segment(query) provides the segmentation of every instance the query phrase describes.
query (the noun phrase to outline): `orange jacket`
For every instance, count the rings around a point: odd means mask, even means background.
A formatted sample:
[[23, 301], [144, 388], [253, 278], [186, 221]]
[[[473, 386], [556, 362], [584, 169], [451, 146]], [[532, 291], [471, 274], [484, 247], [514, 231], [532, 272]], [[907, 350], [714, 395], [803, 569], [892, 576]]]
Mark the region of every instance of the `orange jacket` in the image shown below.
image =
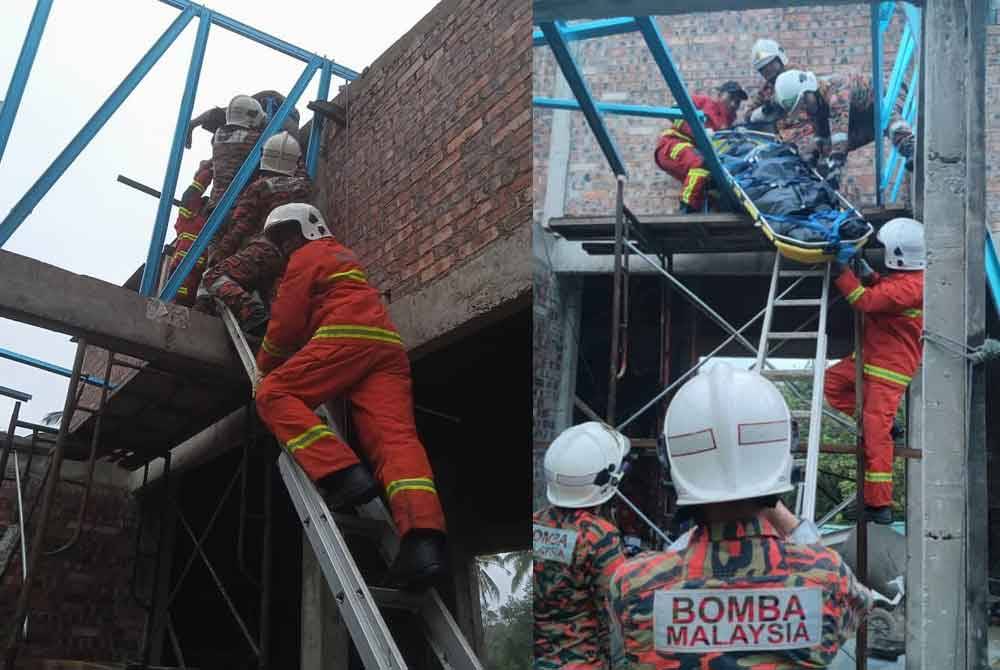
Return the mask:
[[923, 320], [922, 312], [924, 271], [900, 271], [884, 277], [874, 273], [871, 287], [864, 287], [854, 273], [848, 268], [836, 280], [836, 284], [853, 308], [864, 313], [864, 331], [863, 350], [865, 375], [886, 382], [906, 386], [921, 363]]
[[284, 274], [280, 279], [266, 334], [257, 356], [257, 365], [263, 375], [274, 369], [310, 340], [366, 342], [402, 346], [401, 340], [376, 289], [369, 285], [364, 271], [353, 252], [332, 238], [323, 238], [309, 242], [291, 254]]
[[212, 161], [202, 161], [194, 178], [183, 194], [174, 226], [178, 236], [178, 241], [187, 240], [193, 243], [205, 221], [198, 217], [207, 201], [202, 195], [212, 180]]
[[[691, 96], [694, 106], [706, 115], [703, 122], [705, 127], [716, 131], [730, 128], [736, 117], [720, 100], [706, 95], [696, 94]], [[685, 119], [676, 119], [668, 130], [664, 132], [662, 136], [671, 136], [693, 143], [691, 127]]]

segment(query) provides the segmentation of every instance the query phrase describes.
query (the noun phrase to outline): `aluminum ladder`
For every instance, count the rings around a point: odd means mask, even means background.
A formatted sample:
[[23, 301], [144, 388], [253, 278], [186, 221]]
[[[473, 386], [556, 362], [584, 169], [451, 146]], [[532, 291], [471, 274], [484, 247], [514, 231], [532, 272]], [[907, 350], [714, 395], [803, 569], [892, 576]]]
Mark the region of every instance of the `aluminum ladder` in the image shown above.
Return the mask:
[[[423, 628], [428, 644], [444, 670], [483, 670], [483, 666], [435, 589], [419, 593], [386, 588], [370, 587], [365, 581], [353, 558], [344, 535], [351, 532], [376, 537], [382, 558], [390, 565], [398, 551], [399, 537], [389, 512], [380, 497], [357, 508], [358, 517], [332, 514], [316, 487], [288, 452], [282, 451], [277, 462], [281, 476], [357, 650], [367, 670], [402, 670], [408, 667], [389, 628], [381, 614], [379, 606], [407, 610], [415, 614]], [[216, 299], [216, 304], [240, 359], [252, 383], [257, 373], [255, 358], [234, 315], [224, 304]], [[332, 403], [327, 403], [317, 411], [341, 440], [345, 436], [337, 424], [337, 413]]]
[[[812, 378], [813, 387], [808, 413], [792, 412], [793, 419], [808, 419], [808, 434], [804, 481], [798, 484], [795, 515], [815, 521], [816, 496], [824, 398], [823, 393], [826, 366], [827, 346], [826, 326], [828, 310], [830, 278], [830, 263], [806, 269], [782, 269], [783, 256], [776, 252], [763, 326], [757, 353], [756, 368], [764, 376], [774, 381], [786, 381], [797, 378]], [[792, 339], [815, 340], [816, 344], [812, 370], [786, 370], [766, 369], [767, 357], [772, 342]], [[779, 308], [818, 308], [819, 314], [815, 330], [779, 332], [772, 330], [774, 311]], [[806, 282], [811, 278], [821, 279], [820, 296], [812, 297], [784, 298], [789, 291], [781, 286], [782, 280], [789, 279]]]

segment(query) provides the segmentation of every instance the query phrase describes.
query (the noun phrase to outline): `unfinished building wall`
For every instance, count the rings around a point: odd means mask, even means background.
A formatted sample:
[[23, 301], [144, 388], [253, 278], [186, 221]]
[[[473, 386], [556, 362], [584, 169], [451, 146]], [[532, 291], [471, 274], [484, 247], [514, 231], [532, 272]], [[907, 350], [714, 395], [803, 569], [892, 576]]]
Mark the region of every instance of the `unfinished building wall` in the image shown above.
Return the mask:
[[[348, 127], [326, 126], [315, 200], [328, 217], [336, 235], [358, 253], [372, 284], [384, 292], [408, 346], [415, 347], [530, 292], [528, 251], [531, 166], [530, 57], [531, 8], [527, 3], [474, 0], [444, 0], [335, 99], [348, 110]], [[446, 304], [424, 305], [418, 295], [438, 287], [453, 298]]]

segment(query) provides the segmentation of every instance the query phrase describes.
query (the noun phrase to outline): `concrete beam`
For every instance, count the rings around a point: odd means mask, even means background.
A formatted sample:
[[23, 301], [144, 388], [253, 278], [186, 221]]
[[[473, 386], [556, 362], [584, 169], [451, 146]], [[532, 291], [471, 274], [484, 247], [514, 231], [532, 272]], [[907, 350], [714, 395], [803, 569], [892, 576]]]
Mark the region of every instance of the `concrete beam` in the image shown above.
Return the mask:
[[174, 305], [167, 305], [155, 299], [144, 298], [129, 290], [94, 278], [76, 274], [36, 260], [0, 249], [0, 316], [75, 336], [85, 336], [89, 344], [137, 357], [163, 368], [174, 370], [221, 371], [239, 375], [241, 370], [221, 320]]
[[[534, 23], [559, 20], [593, 19], [629, 16], [663, 15], [736, 10], [745, 10], [807, 6], [859, 4], [850, 0], [702, 0], [696, 3], [685, 0], [533, 0]], [[914, 4], [924, 4], [918, 1]]]
[[[925, 280], [924, 329], [972, 346], [982, 343], [985, 332], [984, 238], [985, 234], [985, 101], [984, 96], [985, 0], [927, 0], [924, 16], [926, 64], [924, 72], [922, 167], [923, 205], [928, 263]], [[928, 341], [924, 345], [921, 402], [917, 409], [923, 456], [921, 471], [921, 532], [916, 559], [922, 562], [921, 583], [913, 585], [924, 616], [908, 623], [919, 628], [917, 648], [906, 650], [920, 668], [970, 668], [986, 666], [986, 584], [982, 552], [986, 527], [984, 480], [977, 471], [985, 457], [981, 383], [970, 384], [968, 361]]]

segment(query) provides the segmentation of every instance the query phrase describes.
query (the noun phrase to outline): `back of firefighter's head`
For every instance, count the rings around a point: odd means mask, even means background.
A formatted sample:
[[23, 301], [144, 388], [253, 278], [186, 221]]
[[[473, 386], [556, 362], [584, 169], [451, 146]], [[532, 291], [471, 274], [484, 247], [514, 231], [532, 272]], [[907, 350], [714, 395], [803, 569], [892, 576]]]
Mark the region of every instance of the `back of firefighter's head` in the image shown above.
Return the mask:
[[742, 102], [748, 99], [748, 95], [738, 82], [730, 80], [724, 83], [718, 88], [718, 98], [728, 107], [732, 114], [736, 114]]
[[790, 411], [783, 397], [774, 384], [757, 373], [738, 369], [724, 363], [717, 363], [700, 373], [681, 387], [668, 409], [659, 446], [662, 461], [668, 462], [679, 506], [699, 519], [707, 509], [750, 510], [750, 517], [763, 507], [775, 505], [779, 495], [792, 489], [791, 478], [792, 461], [791, 452], [792, 427]]
[[568, 508], [587, 508], [599, 506], [613, 497], [623, 473], [622, 462], [631, 447], [627, 437], [601, 422], [586, 422], [565, 430], [551, 443], [544, 457], [544, 470], [547, 486], [547, 498], [553, 506]]
[[258, 129], [264, 127], [266, 120], [266, 116], [259, 102], [250, 96], [244, 95], [237, 95], [230, 102], [226, 110], [226, 125], [233, 125], [249, 129]]
[[275, 208], [268, 216], [264, 225], [263, 234], [278, 246], [285, 254], [289, 254], [310, 241], [333, 236], [324, 218], [317, 208], [307, 203], [289, 203]]
[[877, 238], [885, 246], [885, 263], [888, 270], [909, 271], [920, 271], [926, 269], [926, 254], [924, 234], [924, 227], [919, 221], [908, 218], [894, 218], [881, 227], [877, 234]]

